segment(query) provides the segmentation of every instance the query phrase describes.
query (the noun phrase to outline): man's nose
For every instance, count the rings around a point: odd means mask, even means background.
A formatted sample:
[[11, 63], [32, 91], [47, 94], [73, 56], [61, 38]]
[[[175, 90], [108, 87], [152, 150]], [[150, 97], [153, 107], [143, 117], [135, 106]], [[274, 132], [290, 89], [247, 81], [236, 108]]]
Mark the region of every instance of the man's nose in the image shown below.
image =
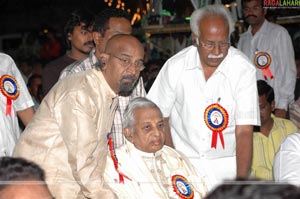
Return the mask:
[[213, 49], [212, 52], [214, 55], [219, 55], [220, 53], [220, 45], [219, 44], [215, 44]]
[[88, 32], [88, 39], [89, 41], [93, 41], [93, 35], [91, 31], [89, 34]]
[[131, 74], [136, 74], [140, 72], [137, 68], [134, 63], [131, 63], [126, 69], [127, 72]]
[[153, 129], [154, 131], [154, 135], [157, 136], [161, 136], [159, 135], [163, 134], [164, 128], [158, 126]]

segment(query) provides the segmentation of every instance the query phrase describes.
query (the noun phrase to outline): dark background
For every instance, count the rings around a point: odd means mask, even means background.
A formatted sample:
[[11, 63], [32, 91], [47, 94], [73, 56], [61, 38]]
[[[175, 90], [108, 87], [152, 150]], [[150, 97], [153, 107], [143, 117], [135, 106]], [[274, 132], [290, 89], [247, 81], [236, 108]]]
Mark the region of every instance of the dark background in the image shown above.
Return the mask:
[[30, 31], [34, 29], [36, 30], [41, 29], [45, 27], [50, 27], [54, 29], [60, 29], [63, 25], [68, 15], [71, 11], [75, 9], [84, 7], [89, 9], [94, 12], [98, 12], [107, 7], [107, 4], [102, 0], [0, 0], [0, 35], [14, 33], [20, 33]]
[[[61, 30], [65, 22], [68, 15], [72, 10], [80, 8], [86, 8], [95, 13], [97, 13], [108, 7], [104, 0], [0, 0], [0, 36], [6, 34], [19, 33], [42, 29], [45, 27], [50, 27], [56, 30]], [[185, 7], [191, 5], [190, 0], [163, 0], [163, 7], [173, 13], [177, 13], [177, 15], [181, 15]], [[126, 9], [130, 8], [134, 12], [137, 7], [145, 8], [145, 2], [151, 0], [123, 0]], [[300, 15], [300, 9], [275, 9], [273, 14], [278, 17], [290, 15]], [[224, 4], [232, 2], [234, 0], [221, 0]], [[114, 0], [112, 7], [115, 7], [117, 0]]]
[[[72, 10], [80, 8], [86, 8], [95, 13], [97, 13], [109, 6], [102, 0], [0, 0], [0, 36], [6, 34], [27, 32], [36, 29], [40, 29], [44, 27], [50, 27], [57, 30], [62, 29], [67, 16]], [[184, 14], [185, 7], [191, 6], [190, 0], [163, 0], [163, 7], [171, 12], [172, 14], [177, 13], [177, 15]], [[155, 1], [157, 0], [122, 0], [125, 4], [125, 9], [131, 9], [132, 16], [138, 6], [144, 10], [146, 7], [146, 2]], [[117, 0], [114, 0], [112, 7], [116, 7]]]
[[[87, 8], [96, 14], [109, 6], [102, 0], [0, 0], [0, 51], [6, 51], [18, 48], [25, 35], [31, 32], [41, 35], [45, 29], [52, 29], [58, 37], [63, 43], [64, 39], [62, 36], [63, 27], [70, 12], [79, 8]], [[170, 11], [172, 15], [176, 14], [178, 16], [182, 17], [173, 21], [177, 24], [183, 22], [183, 18], [190, 12], [193, 10], [190, 0], [163, 0], [163, 8]], [[299, 15], [297, 23], [293, 23], [288, 22], [283, 24], [293, 36], [300, 29], [300, 9], [274, 9], [269, 11], [273, 15], [279, 19], [283, 17]], [[122, 0], [125, 4], [126, 9], [131, 9], [133, 14], [137, 7], [145, 8], [145, 1], [157, 1], [155, 0]], [[229, 3], [234, 0], [222, 0], [222, 3]], [[141, 22], [134, 25], [135, 29], [141, 26]], [[298, 37], [296, 44], [300, 47], [300, 37]], [[117, 0], [114, 0], [112, 7], [116, 7]]]

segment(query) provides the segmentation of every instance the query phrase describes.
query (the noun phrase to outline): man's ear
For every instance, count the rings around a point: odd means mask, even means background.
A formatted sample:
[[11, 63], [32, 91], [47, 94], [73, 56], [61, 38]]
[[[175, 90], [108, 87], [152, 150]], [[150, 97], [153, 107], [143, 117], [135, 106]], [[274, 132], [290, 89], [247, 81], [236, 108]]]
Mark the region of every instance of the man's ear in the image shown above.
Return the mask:
[[271, 110], [274, 111], [275, 109], [275, 103], [274, 99], [271, 103]]
[[103, 64], [102, 70], [106, 68], [107, 67], [107, 63], [109, 58], [109, 54], [105, 53], [100, 53], [100, 55], [98, 59], [102, 62], [100, 63], [104, 63]]
[[92, 33], [93, 39], [95, 44], [99, 44], [101, 36], [102, 35], [98, 32], [93, 31]]
[[125, 128], [124, 131], [124, 135], [126, 139], [133, 143], [133, 132], [130, 132], [132, 131], [128, 128]]
[[71, 33], [67, 33], [67, 38], [70, 42], [72, 35]]
[[267, 9], [265, 8], [263, 8], [264, 15], [265, 17], [267, 13]]
[[193, 45], [195, 46], [199, 46], [199, 41], [198, 36], [197, 36], [193, 33], [192, 32], [192, 37]]

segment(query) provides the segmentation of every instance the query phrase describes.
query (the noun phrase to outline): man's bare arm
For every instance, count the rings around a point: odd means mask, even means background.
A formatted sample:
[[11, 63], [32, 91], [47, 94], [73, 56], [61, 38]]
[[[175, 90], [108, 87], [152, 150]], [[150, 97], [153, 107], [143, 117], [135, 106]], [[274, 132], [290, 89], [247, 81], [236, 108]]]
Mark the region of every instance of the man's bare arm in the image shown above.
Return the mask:
[[24, 125], [27, 126], [28, 123], [30, 122], [34, 115], [35, 111], [33, 107], [29, 107], [29, 108], [19, 111], [17, 111], [17, 114], [18, 116], [21, 120]]
[[285, 119], [287, 118], [287, 111], [283, 109], [275, 109], [275, 116]]
[[237, 178], [247, 178], [250, 172], [251, 165], [252, 161], [253, 139], [253, 126], [251, 125], [238, 125], [237, 124], [235, 134], [236, 132], [236, 147], [237, 167]]

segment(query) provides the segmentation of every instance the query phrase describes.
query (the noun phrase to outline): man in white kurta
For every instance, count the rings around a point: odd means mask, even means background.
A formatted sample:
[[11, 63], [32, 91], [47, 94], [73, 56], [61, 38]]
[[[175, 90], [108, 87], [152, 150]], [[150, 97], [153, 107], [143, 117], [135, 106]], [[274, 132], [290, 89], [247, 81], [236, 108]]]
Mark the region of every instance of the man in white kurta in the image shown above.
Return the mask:
[[105, 173], [105, 180], [120, 199], [170, 199], [168, 198], [176, 199], [180, 199], [174, 190], [174, 186], [172, 183], [176, 175], [184, 176], [192, 185], [194, 193], [194, 199], [204, 198], [207, 192], [207, 189], [204, 181], [196, 171], [188, 159], [182, 154], [170, 147], [166, 146], [154, 153], [150, 153], [144, 152], [138, 149], [130, 142], [126, 141], [124, 145], [117, 149], [116, 148], [116, 153], [118, 160], [119, 167], [118, 170], [129, 178], [124, 177], [124, 183], [119, 182], [119, 176], [114, 167], [114, 163], [110, 155], [108, 156]]
[[[212, 184], [221, 179], [234, 179], [236, 175], [235, 147], [236, 149], [235, 134], [235, 125], [252, 124], [259, 124], [259, 115], [257, 99], [257, 94], [255, 74], [255, 69], [241, 52], [231, 47], [227, 56], [211, 78], [207, 81], [205, 81], [199, 60], [197, 50], [194, 46], [190, 46], [173, 57], [165, 64], [157, 78], [147, 97], [153, 100], [161, 109], [165, 117], [170, 117], [170, 125], [173, 141], [175, 148], [185, 153], [198, 170], [209, 178]], [[211, 148], [212, 131], [206, 126], [205, 121], [204, 112], [207, 107], [214, 103], [219, 103], [225, 108], [228, 114], [228, 127], [223, 131], [225, 146], [224, 150], [220, 145], [215, 149]]]
[[274, 161], [273, 170], [274, 178], [276, 182], [285, 183], [289, 183], [293, 184], [297, 186], [300, 186], [300, 135], [299, 133], [295, 133], [290, 135], [282, 142], [282, 143], [275, 157]]
[[145, 98], [139, 97], [132, 100], [129, 104], [124, 113], [124, 135], [127, 141], [122, 147], [114, 150], [111, 135], [109, 139], [110, 154], [107, 160], [105, 172], [105, 181], [120, 199], [157, 199], [171, 199], [190, 198], [199, 199], [204, 197], [207, 193], [206, 184], [194, 169], [186, 157], [174, 149], [164, 145], [165, 139], [165, 125], [162, 114], [156, 104]]
[[[6, 54], [0, 53], [0, 75], [1, 81], [0, 85], [1, 89], [0, 96], [0, 156], [8, 156], [12, 155], [13, 150], [16, 143], [20, 135], [20, 132], [17, 115], [18, 111], [27, 110], [32, 109], [30, 115], [34, 116], [33, 115], [34, 111], [32, 107], [34, 105], [31, 97], [27, 89], [27, 87], [23, 79], [21, 74], [12, 58]], [[5, 87], [10, 85], [12, 86], [12, 91], [11, 97], [19, 95], [15, 100], [11, 100], [11, 106], [10, 113], [6, 115], [8, 106], [7, 101], [9, 97], [5, 96], [5, 94], [9, 94], [5, 88]], [[3, 78], [8, 74], [7, 78]]]
[[[269, 85], [274, 89], [275, 95], [275, 115], [278, 117], [286, 117], [286, 112], [289, 106], [294, 100], [294, 92], [296, 81], [296, 68], [294, 56], [294, 51], [291, 38], [287, 30], [281, 26], [270, 22], [265, 19], [266, 12], [262, 5], [262, 1], [252, 0], [248, 0], [243, 3], [244, 16], [250, 25], [247, 31], [241, 35], [238, 44], [238, 48], [247, 55], [251, 62], [257, 66], [256, 71], [257, 80], [266, 80]], [[274, 78], [271, 78], [270, 74], [265, 72], [269, 70]], [[277, 110], [283, 110], [283, 114], [277, 113]]]
[[[238, 50], [225, 44], [229, 36], [228, 24], [230, 20], [209, 13], [207, 18], [204, 13], [202, 20], [191, 20], [191, 24], [192, 28], [202, 30], [201, 34], [194, 30], [195, 45], [186, 48], [169, 59], [162, 68], [147, 96], [147, 97], [155, 102], [161, 109], [165, 118], [169, 118], [171, 136], [175, 149], [182, 151], [190, 160], [202, 175], [206, 177], [209, 182], [209, 188], [211, 189], [225, 179], [232, 179], [237, 178], [239, 162], [247, 162], [247, 167], [245, 164], [243, 177], [245, 177], [252, 158], [252, 125], [259, 125], [259, 118], [258, 99], [254, 66], [249, 62], [245, 55]], [[218, 9], [223, 14], [225, 9], [215, 6], [207, 6], [208, 12]], [[236, 143], [240, 136], [250, 143], [237, 145]], [[239, 154], [236, 160], [236, 152], [239, 146], [239, 150], [246, 149], [247, 152]], [[218, 47], [213, 40], [220, 40], [221, 33], [223, 35], [222, 39], [222, 43], [218, 42]], [[224, 145], [222, 145], [222, 136], [212, 136], [222, 131], [219, 135], [223, 134]], [[194, 11], [192, 19], [201, 14], [195, 15], [199, 11]], [[239, 158], [247, 156], [247, 160], [240, 161]], [[214, 71], [209, 76], [207, 71], [211, 71]], [[214, 30], [224, 30], [221, 32], [214, 32]], [[216, 129], [214, 134], [212, 128]]]

